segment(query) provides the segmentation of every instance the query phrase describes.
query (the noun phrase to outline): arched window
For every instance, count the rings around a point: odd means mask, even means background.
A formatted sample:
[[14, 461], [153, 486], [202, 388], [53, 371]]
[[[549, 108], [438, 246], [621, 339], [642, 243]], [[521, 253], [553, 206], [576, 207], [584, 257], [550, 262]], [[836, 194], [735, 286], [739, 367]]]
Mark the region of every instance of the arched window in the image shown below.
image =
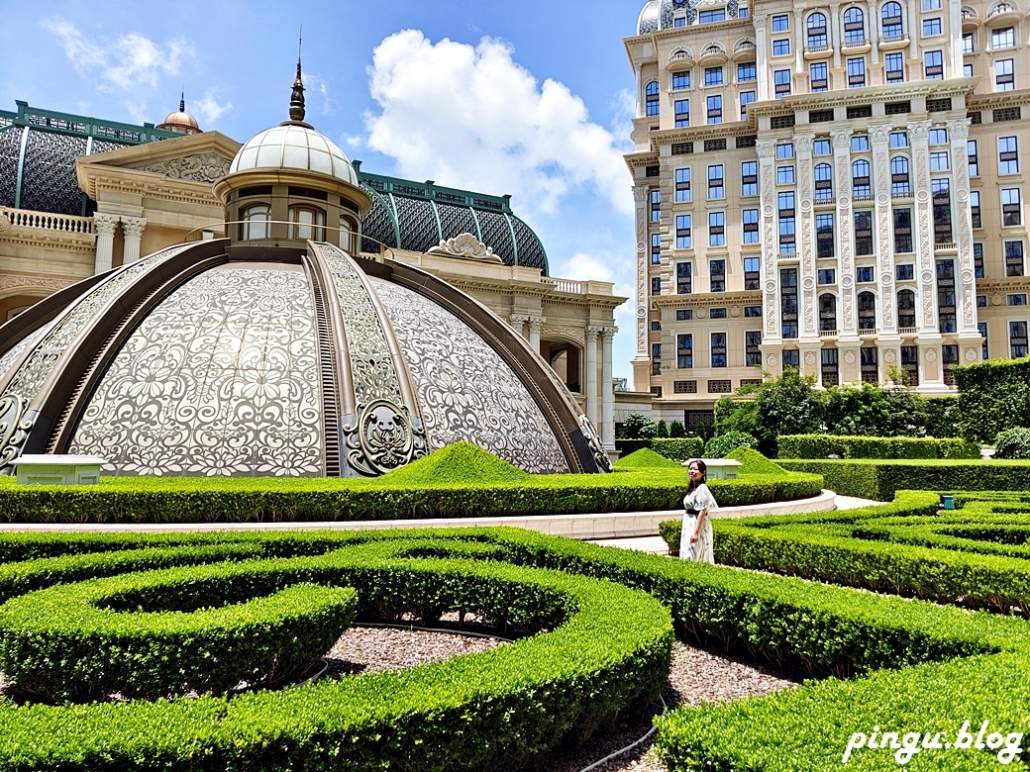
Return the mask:
[[876, 329], [876, 321], [875, 298], [874, 292], [866, 291], [858, 294], [857, 298], [858, 304], [859, 320], [858, 329]]
[[864, 14], [860, 8], [852, 7], [846, 10], [843, 15], [845, 44], [860, 45], [865, 42]]
[[899, 155], [891, 158], [891, 173], [892, 193], [901, 194], [906, 194], [910, 192], [910, 186], [909, 163], [907, 157]]
[[911, 328], [916, 326], [916, 311], [915, 294], [913, 290], [907, 289], [902, 289], [897, 294], [897, 304], [898, 328]]
[[809, 15], [806, 22], [807, 42], [808, 48], [812, 50], [821, 50], [827, 48], [827, 20], [825, 14], [816, 12]]
[[320, 226], [325, 225], [325, 214], [322, 210], [308, 206], [290, 206], [289, 211], [289, 240], [312, 240], [319, 241], [324, 240], [324, 230]]
[[819, 329], [824, 331], [837, 330], [837, 299], [835, 295], [831, 293], [825, 293], [819, 296]]
[[833, 196], [832, 168], [830, 164], [826, 163], [821, 163], [816, 165], [814, 169], [815, 187], [815, 196], [817, 201], [822, 201], [831, 200]]
[[870, 169], [870, 164], [867, 160], [861, 159], [853, 162], [852, 166], [853, 170], [853, 195], [858, 196], [862, 195], [867, 196], [871, 194]]
[[646, 116], [655, 116], [659, 115], [660, 93], [660, 88], [657, 81], [652, 81], [647, 84], [645, 92], [646, 96]]
[[881, 9], [882, 34], [884, 38], [889, 39], [902, 38], [904, 34], [903, 24], [902, 9], [899, 3], [891, 1], [884, 4]]
[[266, 204], [258, 204], [247, 207], [241, 214], [241, 240], [252, 240], [267, 239], [271, 237], [270, 228], [270, 206]]
[[358, 229], [352, 220], [341, 215], [339, 225], [339, 246], [345, 251], [353, 255], [356, 251]]

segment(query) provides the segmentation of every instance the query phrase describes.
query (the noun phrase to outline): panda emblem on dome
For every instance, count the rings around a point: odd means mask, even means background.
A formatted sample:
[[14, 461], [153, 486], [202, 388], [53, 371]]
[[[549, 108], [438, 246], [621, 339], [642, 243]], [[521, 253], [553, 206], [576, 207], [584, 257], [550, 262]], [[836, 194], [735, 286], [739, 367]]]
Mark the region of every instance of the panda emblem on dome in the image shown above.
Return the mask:
[[414, 429], [407, 409], [385, 399], [376, 399], [362, 408], [356, 425], [344, 425], [348, 450], [347, 459], [351, 467], [362, 474], [372, 476], [384, 474], [407, 464], [426, 453], [424, 439]]

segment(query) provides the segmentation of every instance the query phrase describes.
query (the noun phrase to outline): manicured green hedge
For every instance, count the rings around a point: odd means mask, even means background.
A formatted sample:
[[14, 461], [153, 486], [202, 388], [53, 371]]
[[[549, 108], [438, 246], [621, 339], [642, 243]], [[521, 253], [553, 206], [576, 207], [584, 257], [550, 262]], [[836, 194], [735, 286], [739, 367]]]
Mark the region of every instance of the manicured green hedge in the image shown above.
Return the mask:
[[957, 438], [887, 437], [845, 436], [811, 434], [807, 435], [781, 435], [778, 439], [778, 459], [826, 459], [831, 455], [847, 459], [980, 459], [980, 445]]
[[682, 461], [703, 456], [704, 441], [696, 437], [688, 437], [686, 438], [654, 438], [629, 440], [629, 439], [616, 440], [615, 445], [622, 455], [627, 455], [643, 448], [648, 448], [671, 460]]
[[971, 439], [983, 442], [992, 442], [1000, 431], [1013, 427], [1030, 427], [1030, 360], [1024, 358], [1015, 360], [990, 360], [978, 364], [954, 368], [959, 392], [959, 420], [963, 435]]
[[990, 460], [986, 461], [938, 460], [913, 461], [899, 460], [802, 460], [782, 459], [777, 462], [790, 471], [812, 473], [822, 475], [825, 481], [825, 487], [839, 494], [883, 501], [891, 501], [898, 490], [915, 489], [947, 492], [956, 490], [1015, 491], [1030, 489], [1030, 462]]
[[[0, 606], [0, 667], [19, 690], [57, 701], [91, 701], [116, 692], [126, 697], [156, 698], [190, 692], [223, 694], [243, 681], [276, 684], [296, 677], [320, 658], [352, 622], [357, 601], [354, 589], [298, 583], [280, 590], [261, 563], [178, 568], [52, 587], [15, 598]], [[252, 597], [269, 592], [270, 597]]]

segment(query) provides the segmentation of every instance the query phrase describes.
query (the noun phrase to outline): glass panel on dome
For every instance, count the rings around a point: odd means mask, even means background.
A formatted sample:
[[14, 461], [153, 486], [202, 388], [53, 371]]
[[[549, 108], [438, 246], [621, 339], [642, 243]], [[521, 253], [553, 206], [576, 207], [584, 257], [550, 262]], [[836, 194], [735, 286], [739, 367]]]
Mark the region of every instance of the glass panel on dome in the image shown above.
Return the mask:
[[333, 167], [331, 158], [328, 153], [320, 151], [312, 148], [310, 152], [310, 163], [309, 168], [314, 171], [318, 171], [328, 174], [333, 174]]
[[285, 129], [281, 128], [273, 128], [265, 132], [263, 138], [262, 136], [259, 143], [263, 145], [272, 144], [276, 145], [281, 144], [286, 133]]
[[237, 168], [243, 169], [254, 168], [257, 164], [257, 157], [258, 147], [246, 147], [240, 155], [239, 158], [239, 163]]
[[282, 166], [289, 168], [300, 168], [304, 169], [309, 168], [308, 151], [306, 147], [299, 147], [288, 144], [283, 147], [283, 155]]
[[280, 166], [281, 148], [277, 143], [276, 145], [264, 145], [259, 148], [255, 167], [276, 167]]

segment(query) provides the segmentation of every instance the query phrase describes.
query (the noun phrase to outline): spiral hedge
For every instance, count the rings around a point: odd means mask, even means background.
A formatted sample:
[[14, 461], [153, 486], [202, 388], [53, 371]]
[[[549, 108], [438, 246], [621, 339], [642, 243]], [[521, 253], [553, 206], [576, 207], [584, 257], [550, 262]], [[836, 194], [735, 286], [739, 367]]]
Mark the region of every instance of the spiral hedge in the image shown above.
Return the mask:
[[[527, 762], [568, 733], [602, 725], [630, 704], [654, 696], [667, 675], [672, 619], [681, 634], [826, 678], [783, 693], [725, 705], [675, 709], [660, 724], [658, 752], [673, 770], [837, 771], [856, 732], [957, 732], [966, 720], [976, 730], [985, 720], [1008, 739], [1024, 731], [1030, 709], [1030, 639], [1023, 617], [998, 613], [1025, 605], [1028, 564], [1018, 553], [1020, 534], [1030, 532], [1030, 506], [1024, 496], [958, 497], [963, 510], [936, 517], [935, 493], [903, 493], [893, 507], [716, 523], [716, 555], [763, 567], [763, 573], [683, 562], [510, 529], [322, 533], [23, 535], [0, 538], [0, 555], [26, 579], [3, 590], [15, 605], [30, 592], [82, 580], [83, 565], [53, 563], [92, 554], [97, 569], [129, 588], [113, 608], [196, 608], [198, 591], [160, 592], [161, 601], [131, 586], [165, 588], [158, 577], [176, 577], [179, 567], [134, 574], [136, 567], [150, 569], [158, 551], [206, 550], [198, 575], [226, 582], [225, 600], [242, 602], [303, 584], [356, 588], [358, 615], [398, 616], [407, 613], [431, 623], [447, 610], [475, 611], [521, 636], [514, 645], [411, 670], [228, 697], [30, 706], [0, 699], [0, 770], [216, 770], [424, 770], [497, 769]], [[910, 769], [985, 770], [1000, 763], [997, 748], [927, 748], [914, 751]], [[849, 756], [848, 769], [880, 770], [897, 766], [894, 750], [864, 747]], [[991, 577], [998, 603], [974, 592], [974, 583]], [[933, 570], [918, 573], [918, 555], [936, 558]], [[913, 598], [838, 586], [847, 582]], [[228, 563], [209, 563], [213, 554], [224, 547]], [[947, 595], [965, 582], [965, 595]]]

